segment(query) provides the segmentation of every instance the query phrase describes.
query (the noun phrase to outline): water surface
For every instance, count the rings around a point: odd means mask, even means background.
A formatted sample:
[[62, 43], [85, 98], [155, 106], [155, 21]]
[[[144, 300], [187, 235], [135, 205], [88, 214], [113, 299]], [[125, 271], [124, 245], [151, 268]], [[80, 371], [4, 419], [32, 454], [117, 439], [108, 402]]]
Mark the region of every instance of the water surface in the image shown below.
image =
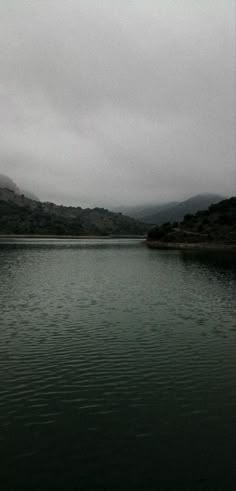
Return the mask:
[[15, 489], [33, 485], [35, 489], [116, 489], [157, 489], [161, 481], [200, 480], [226, 479], [235, 476], [236, 428], [236, 263], [232, 256], [213, 253], [150, 250], [135, 240], [24, 240], [20, 241], [1, 241], [0, 246], [0, 404], [1, 478], [6, 490], [8, 485]]

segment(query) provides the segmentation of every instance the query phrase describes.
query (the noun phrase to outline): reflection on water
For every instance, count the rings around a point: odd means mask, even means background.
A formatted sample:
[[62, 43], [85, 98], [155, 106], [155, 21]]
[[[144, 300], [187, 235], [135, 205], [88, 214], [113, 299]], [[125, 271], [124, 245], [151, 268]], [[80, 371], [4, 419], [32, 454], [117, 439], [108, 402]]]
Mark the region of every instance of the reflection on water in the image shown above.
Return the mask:
[[50, 489], [69, 489], [114, 489], [116, 485], [131, 489], [157, 489], [159, 480], [194, 479], [203, 488], [209, 480], [234, 476], [236, 441], [236, 395], [235, 390], [236, 368], [235, 356], [236, 340], [236, 272], [234, 258], [220, 254], [148, 250], [140, 241], [130, 240], [31, 241], [0, 243], [0, 326], [0, 403], [2, 480], [17, 489], [29, 483]]
[[182, 260], [186, 262], [195, 263], [200, 263], [208, 269], [211, 268], [220, 271], [225, 272], [225, 270], [230, 270], [234, 275], [236, 272], [236, 256], [235, 251], [223, 251], [225, 250], [220, 251], [212, 250], [213, 251], [206, 250], [194, 251], [183, 250], [181, 253]]

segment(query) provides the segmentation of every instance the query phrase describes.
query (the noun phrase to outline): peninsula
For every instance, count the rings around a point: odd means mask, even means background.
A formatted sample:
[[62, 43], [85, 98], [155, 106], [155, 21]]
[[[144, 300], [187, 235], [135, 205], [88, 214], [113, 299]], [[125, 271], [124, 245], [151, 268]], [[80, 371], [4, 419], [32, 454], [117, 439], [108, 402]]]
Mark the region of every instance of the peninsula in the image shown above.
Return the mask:
[[232, 197], [210, 206], [207, 210], [200, 211], [193, 215], [189, 214], [185, 215], [184, 220], [179, 223], [177, 222], [172, 223], [168, 222], [160, 226], [156, 226], [149, 231], [146, 243], [148, 247], [152, 248], [185, 249], [197, 248], [212, 249], [227, 249], [236, 250], [236, 197]]

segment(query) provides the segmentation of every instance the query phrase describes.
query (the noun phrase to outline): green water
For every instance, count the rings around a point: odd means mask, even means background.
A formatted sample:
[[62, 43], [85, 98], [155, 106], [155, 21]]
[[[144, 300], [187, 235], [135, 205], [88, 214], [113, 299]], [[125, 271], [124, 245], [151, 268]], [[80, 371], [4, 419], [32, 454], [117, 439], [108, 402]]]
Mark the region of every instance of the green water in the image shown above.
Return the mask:
[[[163, 489], [163, 482], [187, 480], [207, 482], [235, 477], [236, 431], [236, 264], [234, 256], [211, 253], [149, 250], [137, 240], [26, 240], [0, 242], [0, 415], [1, 489], [74, 489]], [[192, 484], [185, 489], [193, 489]]]

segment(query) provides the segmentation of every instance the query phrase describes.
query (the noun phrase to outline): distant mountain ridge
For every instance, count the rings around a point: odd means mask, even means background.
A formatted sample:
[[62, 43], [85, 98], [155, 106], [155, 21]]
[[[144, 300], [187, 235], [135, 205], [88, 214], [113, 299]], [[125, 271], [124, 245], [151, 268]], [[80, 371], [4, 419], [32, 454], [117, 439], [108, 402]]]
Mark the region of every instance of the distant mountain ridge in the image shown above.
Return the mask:
[[141, 206], [121, 206], [114, 209], [113, 211], [118, 212], [120, 212], [137, 219], [142, 220], [145, 222], [148, 217], [156, 214], [160, 212], [168, 209], [175, 206], [176, 205], [180, 203], [176, 201], [165, 203], [149, 204]]
[[[171, 202], [162, 204], [152, 205], [141, 207], [123, 207], [123, 209], [128, 214], [148, 224], [153, 225], [160, 225], [166, 222], [170, 222], [179, 221], [183, 220], [184, 216], [189, 213], [193, 214], [197, 212], [208, 208], [212, 204], [222, 201], [226, 197], [221, 195], [208, 193], [199, 194], [181, 202]], [[122, 207], [118, 210], [122, 211]]]
[[7, 188], [0, 188], [0, 234], [45, 235], [70, 235], [74, 236], [79, 235], [144, 235], [147, 231], [147, 225], [125, 216], [120, 213], [113, 213], [103, 208], [83, 209], [80, 207], [62, 206], [47, 202], [42, 202], [30, 199], [14, 191]]

